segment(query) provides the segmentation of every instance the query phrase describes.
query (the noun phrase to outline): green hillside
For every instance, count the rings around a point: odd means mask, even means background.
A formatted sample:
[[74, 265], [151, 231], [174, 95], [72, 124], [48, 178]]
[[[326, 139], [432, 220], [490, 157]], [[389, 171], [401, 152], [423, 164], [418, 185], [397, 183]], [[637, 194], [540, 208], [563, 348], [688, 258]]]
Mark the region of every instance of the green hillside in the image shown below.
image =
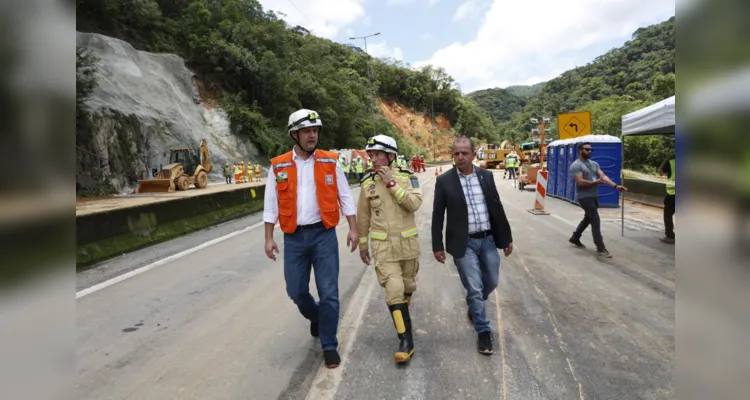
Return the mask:
[[[675, 94], [675, 17], [668, 20], [658, 24], [637, 29], [623, 46], [611, 50], [586, 65], [567, 71], [558, 77], [543, 84], [540, 93], [527, 98], [523, 108], [518, 107], [519, 97], [508, 90], [494, 89], [476, 92], [471, 94], [484, 109], [496, 119], [501, 137], [518, 141], [527, 139], [532, 128], [528, 119], [534, 116], [550, 116], [555, 122], [557, 114], [574, 111], [591, 111], [592, 117], [593, 133], [619, 136], [621, 132], [621, 116]], [[629, 140], [626, 149], [626, 167], [653, 171], [674, 148], [669, 138], [645, 137]], [[557, 127], [555, 123], [551, 128], [553, 137], [556, 137]]]
[[[406, 154], [419, 150], [399, 136], [398, 132], [382, 115], [373, 100], [373, 85], [377, 96], [397, 101], [418, 111], [428, 111], [434, 103], [434, 113], [446, 115], [455, 130], [469, 136], [482, 137], [499, 134], [490, 118], [477, 104], [461, 95], [452, 78], [439, 68], [427, 67], [414, 71], [396, 62], [373, 59], [356, 47], [339, 44], [313, 35], [303, 27], [290, 27], [274, 13], [264, 10], [257, 0], [141, 0], [137, 2], [126, 0], [77, 0], [77, 30], [103, 34], [127, 41], [139, 50], [174, 53], [185, 59], [189, 67], [199, 75], [208, 92], [217, 93], [237, 132], [248, 137], [267, 155], [278, 154], [292, 143], [283, 133], [289, 113], [302, 107], [317, 110], [325, 121], [325, 135], [321, 135], [320, 146], [326, 148], [363, 147], [368, 136], [375, 132], [396, 136]], [[370, 85], [367, 70], [369, 62], [375, 81]], [[371, 109], [376, 109], [376, 119], [371, 118]]]
[[547, 82], [542, 82], [531, 86], [517, 85], [510, 86], [504, 89], [514, 95], [522, 97], [532, 97], [540, 94]]
[[508, 89], [493, 88], [476, 91], [469, 94], [466, 96], [472, 99], [492, 117], [496, 121], [506, 121], [510, 119], [512, 113], [523, 110], [527, 102], [526, 97], [514, 94]]

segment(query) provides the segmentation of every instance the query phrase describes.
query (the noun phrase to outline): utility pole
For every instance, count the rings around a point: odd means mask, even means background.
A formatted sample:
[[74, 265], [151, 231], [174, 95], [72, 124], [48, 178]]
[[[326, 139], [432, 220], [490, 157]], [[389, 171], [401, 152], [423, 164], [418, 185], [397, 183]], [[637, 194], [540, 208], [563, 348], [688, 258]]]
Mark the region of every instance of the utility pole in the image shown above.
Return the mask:
[[432, 141], [432, 147], [433, 163], [437, 162], [436, 161], [435, 152], [436, 145], [435, 128], [436, 123], [434, 113], [434, 98], [435, 92], [431, 92], [426, 94], [430, 96], [431, 102], [431, 115], [432, 121], [431, 119]]
[[[371, 97], [371, 102], [370, 107], [372, 122], [373, 136], [375, 133], [375, 117], [374, 108], [376, 103], [374, 89], [371, 75], [369, 59], [367, 59], [366, 63], [368, 79], [370, 85]], [[375, 36], [380, 35], [380, 32], [378, 32], [373, 34], [365, 36], [357, 37], [351, 37], [348, 39], [352, 40], [363, 39], [364, 41], [366, 55], [370, 56], [367, 49], [367, 38]]]
[[538, 129], [532, 129], [533, 136], [540, 135], [540, 146], [539, 150], [540, 158], [540, 163], [543, 171], [547, 169], [544, 166], [544, 161], [545, 153], [544, 149], [545, 141], [545, 133], [550, 133], [550, 130], [545, 128], [546, 124], [551, 124], [551, 118], [547, 117], [538, 118], [531, 118], [530, 120], [532, 124], [540, 126]]

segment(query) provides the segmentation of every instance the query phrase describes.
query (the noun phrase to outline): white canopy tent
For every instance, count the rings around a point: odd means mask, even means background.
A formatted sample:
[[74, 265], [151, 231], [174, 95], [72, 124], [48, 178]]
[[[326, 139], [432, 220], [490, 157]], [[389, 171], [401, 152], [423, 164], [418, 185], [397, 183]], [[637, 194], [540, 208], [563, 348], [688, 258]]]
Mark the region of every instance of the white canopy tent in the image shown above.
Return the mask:
[[[624, 159], [625, 137], [630, 136], [665, 135], [675, 135], [675, 96], [671, 97], [628, 114], [622, 116], [622, 136], [623, 144], [622, 171], [624, 171]], [[624, 236], [624, 222], [625, 192], [623, 192], [621, 202], [621, 235]]]
[[622, 117], [622, 136], [643, 135], [673, 135], [675, 132], [675, 95], [664, 100], [628, 114]]

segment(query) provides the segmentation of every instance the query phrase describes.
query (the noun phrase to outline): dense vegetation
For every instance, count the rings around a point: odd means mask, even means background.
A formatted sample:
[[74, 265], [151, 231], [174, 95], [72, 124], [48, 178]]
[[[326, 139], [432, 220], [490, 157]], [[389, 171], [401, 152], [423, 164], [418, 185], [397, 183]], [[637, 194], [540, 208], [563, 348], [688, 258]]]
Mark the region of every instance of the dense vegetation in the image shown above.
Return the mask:
[[[444, 114], [456, 130], [466, 135], [481, 137], [497, 133], [490, 118], [472, 101], [463, 97], [452, 78], [439, 68], [427, 67], [415, 72], [391, 60], [375, 60], [359, 49], [314, 36], [302, 27], [289, 27], [276, 14], [264, 10], [256, 0], [143, 0], [136, 2], [125, 0], [77, 0], [77, 30], [100, 33], [125, 40], [140, 50], [175, 53], [186, 59], [188, 66], [199, 74], [209, 93], [220, 93], [220, 101], [240, 133], [250, 138], [265, 154], [274, 154], [286, 149], [290, 142], [284, 133], [288, 114], [302, 107], [317, 110], [325, 122], [320, 145], [325, 148], [363, 147], [367, 138], [376, 132], [394, 135], [407, 153], [415, 151], [382, 115], [374, 102], [373, 90], [382, 98], [395, 100], [422, 112], [434, 109], [435, 115]], [[374, 82], [370, 85], [367, 68], [369, 62]]]
[[[77, 29], [117, 37], [144, 51], [177, 53], [198, 73], [207, 89], [228, 112], [237, 132], [250, 138], [265, 154], [275, 154], [288, 147], [289, 139], [283, 133], [289, 113], [303, 107], [317, 110], [323, 115], [325, 126], [320, 146], [330, 148], [361, 147], [374, 132], [395, 136], [405, 152], [423, 151], [406, 142], [376, 108], [374, 97], [395, 100], [419, 112], [443, 114], [457, 132], [491, 142], [507, 138], [517, 142], [528, 139], [531, 128], [529, 118], [533, 116], [552, 116], [574, 110], [592, 111], [594, 132], [619, 135], [621, 115], [674, 94], [675, 78], [675, 18], [656, 25], [638, 29], [624, 46], [610, 51], [588, 64], [566, 72], [553, 80], [532, 86], [515, 86], [504, 89], [489, 89], [462, 96], [457, 84], [444, 70], [429, 66], [416, 71], [394, 60], [377, 60], [355, 47], [316, 37], [300, 26], [290, 27], [275, 14], [264, 10], [256, 0], [77, 0]], [[657, 136], [630, 140], [626, 156], [630, 167], [651, 170], [672, 150], [672, 144]]]
[[[675, 94], [675, 17], [658, 24], [638, 29], [633, 33], [632, 38], [621, 47], [611, 50], [588, 64], [565, 72], [560, 76], [542, 85], [535, 85], [524, 91], [517, 86], [512, 90], [492, 89], [475, 92], [469, 95], [492, 115], [502, 137], [518, 141], [527, 140], [531, 128], [529, 118], [536, 116], [550, 116], [555, 122], [555, 116], [560, 113], [588, 110], [592, 113], [593, 133], [619, 136], [621, 132], [621, 116]], [[643, 137], [627, 139], [625, 153], [626, 167], [649, 171], [655, 170], [665, 158], [673, 154], [674, 146], [671, 138], [657, 137]], [[517, 94], [532, 93], [539, 89], [539, 94], [528, 97]], [[556, 133], [556, 123], [550, 128], [554, 137]]]

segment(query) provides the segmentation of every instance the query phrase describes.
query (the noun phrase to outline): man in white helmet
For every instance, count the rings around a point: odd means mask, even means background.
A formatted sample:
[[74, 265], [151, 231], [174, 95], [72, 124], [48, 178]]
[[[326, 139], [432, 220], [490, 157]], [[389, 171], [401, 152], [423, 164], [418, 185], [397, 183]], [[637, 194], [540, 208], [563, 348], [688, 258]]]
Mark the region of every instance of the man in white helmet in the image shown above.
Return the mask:
[[[296, 144], [291, 151], [272, 159], [266, 186], [264, 210], [265, 234], [265, 251], [268, 257], [275, 260], [279, 250], [273, 238], [274, 225], [278, 222], [284, 234], [284, 273], [287, 294], [297, 306], [301, 314], [311, 322], [310, 332], [313, 337], [320, 337], [326, 368], [336, 368], [341, 362], [337, 349], [338, 343], [336, 336], [339, 316], [339, 294], [338, 290], [339, 258], [336, 228], [342, 211], [346, 217], [350, 227], [347, 242], [352, 252], [356, 249], [358, 240], [356, 228], [355, 209], [346, 177], [338, 162], [338, 155], [333, 152], [317, 149], [318, 137], [323, 123], [316, 111], [303, 109], [290, 114], [287, 131]], [[310, 268], [314, 267], [315, 279], [320, 302], [315, 301], [309, 290]]]
[[[368, 172], [361, 181], [361, 189], [357, 210], [357, 221], [361, 259], [366, 265], [374, 261], [376, 274], [380, 284], [386, 290], [386, 301], [400, 341], [398, 349], [393, 356], [397, 363], [407, 362], [414, 353], [414, 347], [409, 307], [411, 297], [416, 288], [415, 278], [419, 268], [420, 249], [414, 215], [422, 203], [422, 197], [417, 176], [410, 171], [403, 169], [397, 169], [393, 163], [397, 160], [398, 147], [395, 140], [389, 136], [377, 135], [368, 141], [366, 150], [374, 168]], [[368, 247], [368, 236], [372, 250], [372, 259]]]

